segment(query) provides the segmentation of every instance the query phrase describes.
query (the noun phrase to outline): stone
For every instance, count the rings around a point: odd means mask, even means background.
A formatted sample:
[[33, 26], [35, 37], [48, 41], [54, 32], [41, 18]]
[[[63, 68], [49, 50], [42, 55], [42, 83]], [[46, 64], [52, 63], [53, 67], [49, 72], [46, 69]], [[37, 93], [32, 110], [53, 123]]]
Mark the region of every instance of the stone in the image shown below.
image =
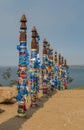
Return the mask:
[[0, 87], [0, 103], [7, 103], [12, 101], [17, 95], [17, 90], [16, 86], [12, 86], [14, 87]]

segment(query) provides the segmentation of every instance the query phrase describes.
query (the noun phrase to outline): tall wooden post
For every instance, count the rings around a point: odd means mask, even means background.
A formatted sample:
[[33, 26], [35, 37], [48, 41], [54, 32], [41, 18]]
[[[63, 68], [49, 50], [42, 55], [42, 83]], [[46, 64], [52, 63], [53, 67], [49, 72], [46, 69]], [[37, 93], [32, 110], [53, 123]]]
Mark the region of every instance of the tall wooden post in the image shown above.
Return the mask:
[[62, 71], [61, 66], [62, 68], [61, 63], [62, 63], [61, 54], [59, 52], [58, 59], [58, 70], [59, 68], [58, 77], [58, 83], [59, 81], [58, 89], [61, 90], [61, 69]]
[[47, 81], [48, 83], [47, 78], [47, 68], [48, 60], [47, 49], [47, 45], [48, 41], [47, 43], [46, 39], [44, 39], [43, 44], [43, 59], [42, 70], [42, 74], [43, 78], [42, 76], [43, 80], [43, 95], [46, 96], [48, 95], [48, 90]]
[[54, 61], [53, 54], [53, 50], [50, 46], [49, 53], [50, 64], [49, 62], [50, 69], [50, 87], [51, 93], [54, 89], [55, 91], [54, 82]]
[[[40, 78], [41, 74], [40, 65], [40, 60], [39, 47], [39, 43], [40, 37], [36, 29], [36, 36], [37, 50], [37, 58], [36, 59], [37, 63], [36, 61], [37, 65], [35, 69], [36, 71], [36, 80], [37, 92], [39, 92], [40, 84]], [[39, 99], [39, 96], [36, 97]]]
[[55, 50], [54, 55], [54, 77], [55, 77], [54, 81], [55, 89], [57, 90], [59, 86], [59, 80], [58, 76], [59, 78], [59, 73], [58, 60], [58, 54]]
[[68, 88], [68, 84], [69, 74], [69, 67], [68, 67], [66, 59], [64, 59], [64, 68], [65, 72], [64, 85], [66, 90]]
[[37, 57], [37, 56], [39, 49], [38, 44], [36, 39], [37, 35], [37, 32], [35, 26], [32, 28], [32, 34], [31, 49], [31, 56], [30, 71], [30, 82], [31, 96], [31, 106], [34, 107], [37, 105], [38, 95], [39, 90], [38, 85], [38, 80], [37, 82], [38, 79], [37, 72], [38, 74], [37, 70], [38, 72], [39, 63]]
[[[47, 70], [47, 92], [49, 97], [51, 94], [50, 86], [51, 87], [50, 81], [51, 77], [51, 73], [50, 60], [50, 43], [48, 42], [46, 47], [47, 49], [47, 68], [46, 66]], [[51, 59], [52, 59], [52, 58], [51, 57]]]
[[28, 87], [27, 71], [29, 62], [28, 58], [27, 43], [27, 36], [26, 31], [27, 29], [26, 24], [27, 20], [25, 15], [22, 15], [20, 22], [21, 22], [20, 31], [20, 35], [19, 39], [20, 45], [17, 46], [17, 48], [19, 52], [19, 62], [18, 69], [17, 74], [18, 72], [18, 85], [17, 83], [18, 94], [16, 98], [18, 102], [18, 109], [17, 113], [18, 111], [18, 116], [22, 117], [26, 115], [26, 110], [27, 110], [26, 106], [28, 95], [28, 91], [27, 87]]

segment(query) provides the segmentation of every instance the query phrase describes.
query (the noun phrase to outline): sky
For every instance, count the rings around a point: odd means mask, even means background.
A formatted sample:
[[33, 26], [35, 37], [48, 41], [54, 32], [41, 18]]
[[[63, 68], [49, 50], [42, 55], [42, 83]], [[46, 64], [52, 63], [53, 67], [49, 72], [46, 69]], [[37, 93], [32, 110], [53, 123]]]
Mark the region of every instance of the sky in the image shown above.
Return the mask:
[[43, 39], [46, 38], [49, 43], [50, 43], [52, 48], [63, 56], [67, 60], [67, 64], [70, 65], [84, 65], [84, 0], [0, 0], [0, 66], [17, 66], [18, 64], [18, 53], [17, 46], [19, 43], [19, 33], [20, 21], [22, 14], [25, 14], [27, 18], [28, 22], [27, 23], [27, 47], [30, 55], [31, 37], [31, 31], [33, 26], [35, 26], [40, 36], [40, 42], [39, 40], [40, 48], [40, 55], [42, 55], [42, 51]]

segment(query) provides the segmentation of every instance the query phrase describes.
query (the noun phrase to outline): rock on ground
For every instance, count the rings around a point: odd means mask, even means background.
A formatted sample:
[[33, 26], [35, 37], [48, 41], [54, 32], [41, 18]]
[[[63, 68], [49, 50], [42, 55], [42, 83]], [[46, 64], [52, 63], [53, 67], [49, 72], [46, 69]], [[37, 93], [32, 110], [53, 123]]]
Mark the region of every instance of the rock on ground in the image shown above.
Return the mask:
[[17, 94], [17, 91], [16, 86], [12, 86], [14, 87], [0, 87], [0, 103], [5, 103], [10, 102], [14, 99], [12, 98], [15, 98]]

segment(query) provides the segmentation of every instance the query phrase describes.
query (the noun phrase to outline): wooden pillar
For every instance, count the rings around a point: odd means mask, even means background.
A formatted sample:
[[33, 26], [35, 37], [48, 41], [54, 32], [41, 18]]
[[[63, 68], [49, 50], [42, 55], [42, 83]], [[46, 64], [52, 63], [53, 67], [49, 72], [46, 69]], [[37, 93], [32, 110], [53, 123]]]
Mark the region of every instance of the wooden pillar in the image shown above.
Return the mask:
[[17, 47], [17, 48], [19, 52], [19, 59], [18, 72], [17, 70], [18, 76], [18, 82], [17, 86], [18, 94], [16, 98], [18, 102], [18, 109], [17, 113], [18, 111], [18, 116], [23, 117], [26, 115], [26, 110], [27, 110], [26, 106], [28, 95], [28, 89], [27, 91], [28, 84], [27, 75], [28, 77], [27, 72], [27, 71], [29, 63], [28, 57], [27, 44], [27, 36], [26, 32], [27, 28], [26, 24], [27, 20], [25, 15], [22, 15], [20, 22], [21, 22], [20, 30], [20, 34], [19, 41], [20, 43]]

